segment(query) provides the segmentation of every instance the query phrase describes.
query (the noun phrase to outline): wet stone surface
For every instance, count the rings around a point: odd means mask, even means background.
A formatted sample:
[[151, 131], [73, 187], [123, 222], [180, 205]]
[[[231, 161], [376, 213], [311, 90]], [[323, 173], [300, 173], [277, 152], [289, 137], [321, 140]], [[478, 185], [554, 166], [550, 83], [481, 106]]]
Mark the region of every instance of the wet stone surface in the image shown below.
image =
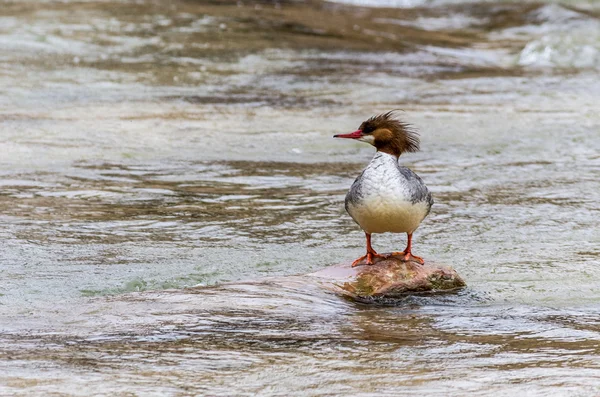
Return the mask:
[[363, 265], [352, 267], [350, 263], [331, 266], [311, 274], [311, 276], [322, 279], [321, 284], [326, 288], [346, 297], [363, 302], [374, 302], [381, 301], [388, 302], [392, 299], [405, 297], [410, 294], [431, 294], [456, 292], [467, 285], [452, 267], [431, 262], [426, 260], [424, 264], [413, 261], [404, 261], [397, 257], [392, 257], [376, 260], [374, 264], [369, 266]]

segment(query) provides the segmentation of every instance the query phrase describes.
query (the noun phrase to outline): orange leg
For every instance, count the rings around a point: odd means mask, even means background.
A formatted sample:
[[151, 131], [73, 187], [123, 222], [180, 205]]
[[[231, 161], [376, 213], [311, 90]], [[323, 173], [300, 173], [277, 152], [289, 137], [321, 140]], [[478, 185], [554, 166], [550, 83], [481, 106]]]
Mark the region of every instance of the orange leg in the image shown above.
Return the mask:
[[405, 261], [415, 261], [421, 264], [425, 264], [423, 258], [416, 256], [412, 255], [411, 249], [412, 247], [412, 233], [407, 233], [408, 237], [407, 246], [404, 251], [400, 252], [393, 252], [389, 255], [392, 256], [396, 256], [394, 255], [402, 256], [402, 260]]
[[372, 247], [371, 244], [371, 234], [365, 232], [366, 236], [367, 248], [367, 254], [357, 259], [352, 263], [352, 267], [355, 267], [359, 265], [361, 261], [363, 261], [366, 257], [366, 261], [365, 264], [368, 265], [373, 265], [374, 263], [373, 259], [376, 258], [385, 258], [388, 256], [378, 254]]

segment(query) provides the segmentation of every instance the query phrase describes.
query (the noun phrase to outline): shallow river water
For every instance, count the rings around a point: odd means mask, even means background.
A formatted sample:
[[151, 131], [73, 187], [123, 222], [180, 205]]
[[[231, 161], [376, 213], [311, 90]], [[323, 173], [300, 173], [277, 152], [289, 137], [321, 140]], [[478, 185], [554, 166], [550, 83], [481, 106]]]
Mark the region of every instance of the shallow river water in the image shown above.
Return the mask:
[[[599, 396], [600, 392], [600, 4], [592, 1], [530, 3], [397, 0], [320, 2], [82, 1], [0, 1], [0, 396], [194, 396], [332, 396], [402, 396], [416, 393], [439, 396]], [[305, 274], [361, 256], [365, 237], [343, 209], [344, 193], [374, 152], [368, 145], [331, 139], [333, 134], [353, 131], [368, 116], [395, 108], [421, 132], [422, 151], [399, 159], [422, 176], [435, 197], [434, 209], [415, 234], [414, 253], [455, 267], [469, 286], [456, 295], [408, 297], [385, 306], [352, 303], [317, 287]], [[375, 235], [374, 248], [384, 251], [403, 249], [404, 236]]]

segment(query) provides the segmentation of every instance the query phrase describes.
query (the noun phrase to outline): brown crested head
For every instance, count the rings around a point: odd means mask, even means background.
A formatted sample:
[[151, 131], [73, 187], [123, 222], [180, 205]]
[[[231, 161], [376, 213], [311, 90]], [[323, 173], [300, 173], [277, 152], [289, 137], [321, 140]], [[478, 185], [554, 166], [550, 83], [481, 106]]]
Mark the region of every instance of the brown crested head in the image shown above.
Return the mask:
[[419, 151], [420, 141], [418, 132], [410, 125], [397, 119], [393, 111], [391, 111], [370, 118], [362, 123], [359, 129], [363, 136], [361, 140], [372, 144], [379, 151], [391, 154], [399, 157], [402, 153]]

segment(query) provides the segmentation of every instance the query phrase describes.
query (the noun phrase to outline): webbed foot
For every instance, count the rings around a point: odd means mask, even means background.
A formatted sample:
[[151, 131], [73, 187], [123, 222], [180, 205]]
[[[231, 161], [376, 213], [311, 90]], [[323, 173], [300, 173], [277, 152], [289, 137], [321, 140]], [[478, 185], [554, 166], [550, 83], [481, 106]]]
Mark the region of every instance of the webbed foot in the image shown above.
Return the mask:
[[366, 258], [366, 260], [365, 264], [368, 265], [373, 265], [374, 263], [374, 258], [380, 258], [384, 259], [388, 257], [387, 255], [383, 255], [379, 254], [374, 251], [370, 252], [367, 252], [367, 254], [357, 259], [353, 262], [351, 266], [354, 267], [359, 266], [364, 259]]
[[393, 252], [386, 257], [397, 256], [401, 257], [401, 260], [405, 262], [412, 261], [419, 262], [422, 266], [424, 263], [424, 259], [421, 257], [413, 255], [409, 252], [401, 251], [403, 252]]

